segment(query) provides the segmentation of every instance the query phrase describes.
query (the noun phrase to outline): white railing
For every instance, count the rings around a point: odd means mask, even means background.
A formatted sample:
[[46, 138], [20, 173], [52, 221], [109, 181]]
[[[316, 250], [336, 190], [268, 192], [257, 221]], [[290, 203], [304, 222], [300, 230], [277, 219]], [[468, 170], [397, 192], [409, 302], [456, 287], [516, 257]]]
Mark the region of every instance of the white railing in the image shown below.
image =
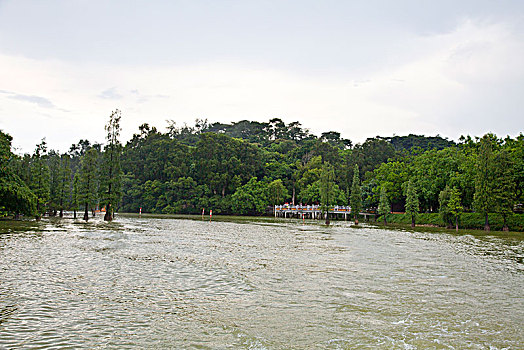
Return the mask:
[[[285, 204], [283, 205], [275, 205], [275, 211], [321, 211], [321, 209], [319, 205], [293, 205]], [[339, 205], [329, 208], [329, 211], [340, 212], [351, 212], [351, 207], [349, 206], [337, 206]]]

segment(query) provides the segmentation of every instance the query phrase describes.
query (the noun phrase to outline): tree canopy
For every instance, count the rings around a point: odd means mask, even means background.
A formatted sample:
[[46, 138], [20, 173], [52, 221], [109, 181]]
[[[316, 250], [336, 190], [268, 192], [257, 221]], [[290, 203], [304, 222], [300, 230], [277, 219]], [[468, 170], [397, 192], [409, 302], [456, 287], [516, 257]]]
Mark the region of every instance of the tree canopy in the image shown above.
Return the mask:
[[120, 113], [113, 113], [106, 127], [107, 137], [104, 144], [82, 139], [63, 154], [48, 148], [45, 139], [38, 144], [33, 154], [15, 155], [10, 150], [11, 137], [1, 133], [2, 215], [56, 215], [57, 211], [82, 209], [86, 211], [106, 207], [126, 212], [177, 213], [200, 213], [203, 209], [224, 214], [262, 215], [272, 213], [271, 206], [287, 203], [302, 204], [345, 205], [358, 209], [376, 211], [385, 217], [391, 211], [413, 213], [413, 219], [417, 212], [441, 212], [449, 224], [453, 223], [459, 203], [465, 213], [475, 211], [486, 217], [486, 226], [489, 213], [498, 213], [506, 218], [522, 208], [524, 200], [524, 136], [500, 138], [490, 133], [479, 138], [461, 137], [457, 143], [438, 136], [415, 135], [371, 138], [356, 144], [344, 138], [336, 131], [327, 131], [318, 136], [312, 134], [298, 122], [287, 123], [278, 117], [262, 122], [244, 120], [231, 123], [212, 123], [199, 118], [192, 127], [169, 121], [165, 133], [146, 123], [139, 126], [137, 131], [124, 146], [118, 142]]

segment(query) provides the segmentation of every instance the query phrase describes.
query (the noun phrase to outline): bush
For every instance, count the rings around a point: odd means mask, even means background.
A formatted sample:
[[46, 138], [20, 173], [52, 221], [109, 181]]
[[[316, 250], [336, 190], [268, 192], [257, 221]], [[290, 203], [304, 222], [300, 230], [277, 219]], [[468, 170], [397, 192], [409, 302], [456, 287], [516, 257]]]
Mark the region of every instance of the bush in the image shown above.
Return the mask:
[[[484, 229], [484, 216], [479, 213], [464, 213], [460, 215], [459, 228], [468, 229]], [[438, 213], [422, 213], [417, 216], [416, 220], [416, 224], [433, 225], [444, 227], [447, 226], [442, 219], [441, 215]], [[507, 217], [507, 223], [511, 231], [524, 231], [524, 214], [512, 214]], [[388, 214], [387, 219], [388, 223], [409, 224], [411, 223], [411, 216], [406, 214]], [[503, 224], [503, 216], [497, 213], [492, 213], [487, 216], [492, 230], [502, 230]]]

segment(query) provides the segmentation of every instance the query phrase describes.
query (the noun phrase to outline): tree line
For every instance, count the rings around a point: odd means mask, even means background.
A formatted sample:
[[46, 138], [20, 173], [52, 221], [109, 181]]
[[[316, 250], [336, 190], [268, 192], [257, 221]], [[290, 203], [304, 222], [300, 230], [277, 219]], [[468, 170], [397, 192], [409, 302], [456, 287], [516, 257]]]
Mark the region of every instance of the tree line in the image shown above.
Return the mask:
[[200, 213], [203, 208], [221, 214], [264, 215], [269, 206], [286, 203], [319, 204], [324, 208], [334, 205], [351, 205], [355, 214], [362, 208], [384, 216], [391, 211], [404, 211], [412, 215], [413, 225], [419, 212], [439, 212], [449, 225], [458, 225], [461, 213], [475, 211], [485, 215], [485, 228], [489, 230], [488, 213], [497, 212], [505, 218], [521, 207], [523, 200], [524, 174], [524, 136], [500, 138], [491, 133], [477, 138], [461, 137], [457, 143], [438, 136], [428, 137], [420, 135], [369, 138], [365, 142], [354, 144], [334, 130], [315, 136], [298, 122], [286, 123], [277, 117], [266, 122], [243, 121], [226, 124], [197, 119], [194, 126], [181, 125], [169, 120], [165, 133], [148, 124], [142, 124], [125, 146], [118, 142], [120, 113], [115, 111], [106, 126], [107, 135], [105, 146], [82, 139], [64, 154], [48, 151], [44, 140], [37, 146], [33, 154], [20, 156], [11, 153], [9, 135], [1, 133], [2, 179], [0, 196], [3, 214], [61, 215], [62, 210], [83, 210], [86, 220], [88, 211], [98, 207], [106, 207], [106, 216], [116, 210], [128, 212], [177, 213]]
[[106, 145], [92, 144], [86, 140], [82, 140], [77, 144], [72, 145], [69, 152], [61, 154], [53, 150], [49, 150], [45, 138], [37, 145], [33, 154], [15, 155], [11, 150], [12, 137], [0, 130], [0, 216], [13, 215], [16, 219], [22, 214], [28, 216], [33, 216], [38, 220], [46, 213], [51, 216], [63, 216], [64, 210], [72, 210], [76, 219], [78, 209], [84, 211], [83, 219], [88, 221], [90, 212], [94, 213], [96, 208], [105, 207], [104, 219], [110, 222], [113, 218], [115, 206], [119, 208], [121, 199], [121, 179], [120, 158], [122, 154], [122, 146], [118, 140], [120, 129], [120, 111], [116, 110], [111, 115], [105, 128], [107, 133]]

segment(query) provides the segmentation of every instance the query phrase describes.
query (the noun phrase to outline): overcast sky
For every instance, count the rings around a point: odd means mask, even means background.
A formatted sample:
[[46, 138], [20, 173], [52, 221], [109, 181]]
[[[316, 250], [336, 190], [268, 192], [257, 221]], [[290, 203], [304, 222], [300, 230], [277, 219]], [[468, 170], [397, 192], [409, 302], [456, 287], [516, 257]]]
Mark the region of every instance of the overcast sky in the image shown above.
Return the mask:
[[104, 142], [104, 125], [113, 109], [122, 110], [122, 141], [127, 141], [144, 122], [165, 131], [166, 118], [192, 125], [196, 118], [206, 118], [211, 122], [231, 122], [245, 119], [263, 121], [278, 117], [286, 122], [299, 121], [317, 135], [324, 131], [336, 130], [356, 143], [377, 135], [438, 134], [456, 140], [461, 134], [478, 135], [491, 131], [501, 136], [515, 136], [524, 130], [524, 1], [463, 0], [287, 1], [219, 1], [107, 1], [85, 0], [44, 1], [0, 0], [0, 129], [12, 135], [19, 152], [31, 152], [42, 137], [46, 137], [50, 147], [64, 152], [81, 138]]

